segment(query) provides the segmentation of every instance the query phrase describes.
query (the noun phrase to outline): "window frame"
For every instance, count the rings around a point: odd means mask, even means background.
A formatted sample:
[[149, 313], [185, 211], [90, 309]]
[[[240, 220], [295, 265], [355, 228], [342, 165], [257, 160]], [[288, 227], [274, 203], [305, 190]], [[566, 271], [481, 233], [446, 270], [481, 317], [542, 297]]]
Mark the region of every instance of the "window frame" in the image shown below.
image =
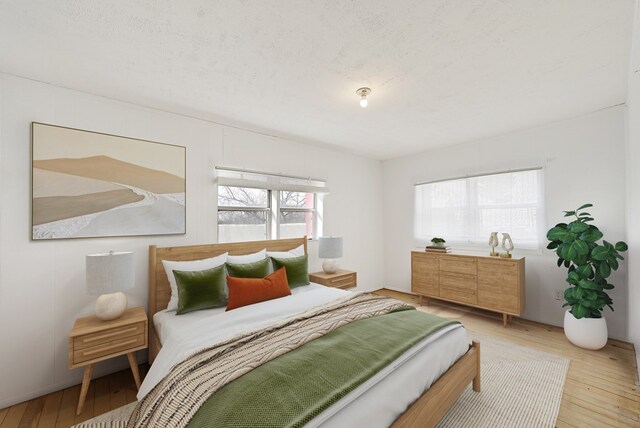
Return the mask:
[[[319, 203], [322, 195], [318, 192], [305, 192], [294, 190], [285, 190], [265, 189], [257, 187], [233, 185], [218, 184], [216, 198], [217, 207], [216, 218], [216, 232], [219, 242], [220, 236], [220, 223], [218, 220], [218, 212], [223, 211], [229, 212], [240, 211], [253, 211], [266, 213], [266, 240], [281, 239], [281, 229], [280, 214], [283, 212], [312, 212], [312, 236], [307, 238], [310, 240], [318, 239], [320, 227], [318, 212]], [[218, 201], [220, 187], [230, 187], [245, 188], [263, 190], [267, 191], [267, 203], [266, 207], [253, 207], [234, 205], [220, 205]], [[280, 194], [284, 191], [288, 191], [313, 194], [313, 208], [281, 207], [280, 200]]]
[[[529, 240], [522, 241], [520, 246], [516, 243], [518, 250], [530, 252], [541, 253], [545, 245], [545, 226], [546, 222], [545, 201], [545, 172], [543, 167], [533, 167], [472, 175], [429, 181], [422, 181], [414, 184], [414, 211], [413, 234], [414, 242], [418, 245], [428, 245], [430, 238], [426, 236], [421, 236], [418, 232], [419, 211], [418, 206], [418, 190], [420, 186], [455, 181], [464, 180], [466, 204], [460, 207], [468, 216], [466, 225], [469, 229], [466, 236], [446, 239], [452, 247], [464, 250], [476, 250], [487, 247], [481, 240], [478, 229], [480, 225], [480, 217], [483, 209], [499, 209], [512, 210], [522, 208], [533, 208], [536, 213], [536, 242]], [[478, 188], [473, 189], [473, 180], [481, 177], [528, 172], [536, 170], [538, 201], [529, 203], [520, 202], [511, 204], [505, 203], [493, 205], [480, 204], [478, 200]], [[450, 209], [455, 207], [440, 207], [434, 209]], [[509, 232], [506, 230], [497, 232]]]

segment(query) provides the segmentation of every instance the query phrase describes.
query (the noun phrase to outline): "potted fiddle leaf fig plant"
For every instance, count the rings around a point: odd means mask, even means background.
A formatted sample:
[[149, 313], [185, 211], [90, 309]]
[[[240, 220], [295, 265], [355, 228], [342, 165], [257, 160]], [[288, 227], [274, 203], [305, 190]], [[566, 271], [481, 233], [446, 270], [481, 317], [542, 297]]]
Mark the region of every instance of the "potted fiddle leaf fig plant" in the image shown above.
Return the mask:
[[604, 234], [594, 225], [589, 223], [595, 220], [585, 209], [592, 207], [592, 204], [585, 204], [572, 211], [564, 211], [566, 217], [571, 217], [571, 222], [558, 224], [548, 231], [547, 236], [549, 243], [547, 248], [554, 251], [558, 257], [557, 265], [567, 267], [567, 277], [566, 281], [570, 286], [564, 290], [565, 307], [570, 307], [565, 313], [564, 322], [565, 335], [573, 344], [588, 349], [600, 349], [606, 345], [608, 335], [606, 321], [602, 313], [605, 307], [609, 307], [613, 312], [612, 300], [606, 291], [615, 288], [608, 280], [613, 271], [619, 269], [619, 263], [625, 258], [619, 253], [627, 251], [627, 244], [622, 241], [612, 244], [605, 240], [600, 241]]

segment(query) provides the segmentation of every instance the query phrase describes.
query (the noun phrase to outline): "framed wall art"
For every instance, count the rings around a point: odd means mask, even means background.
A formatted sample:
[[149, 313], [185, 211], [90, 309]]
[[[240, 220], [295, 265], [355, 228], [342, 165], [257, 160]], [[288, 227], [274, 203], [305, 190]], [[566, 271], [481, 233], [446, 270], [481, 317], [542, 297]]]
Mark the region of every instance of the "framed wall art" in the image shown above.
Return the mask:
[[186, 234], [186, 148], [179, 146], [40, 123], [32, 122], [32, 240], [151, 235]]

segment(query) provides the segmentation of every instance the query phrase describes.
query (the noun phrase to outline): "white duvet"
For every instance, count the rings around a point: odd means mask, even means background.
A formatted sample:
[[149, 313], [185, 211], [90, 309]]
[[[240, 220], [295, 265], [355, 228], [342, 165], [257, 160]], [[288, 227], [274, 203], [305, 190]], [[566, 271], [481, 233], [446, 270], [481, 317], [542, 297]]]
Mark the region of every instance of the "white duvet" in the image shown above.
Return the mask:
[[[311, 426], [344, 426], [356, 424], [360, 426], [387, 426], [468, 350], [468, 338], [465, 330], [457, 324], [446, 328], [415, 345], [388, 367], [373, 377], [332, 406], [312, 421]], [[294, 288], [291, 296], [267, 301], [225, 312], [224, 308], [201, 311], [177, 316], [174, 311], [162, 311], [155, 314], [153, 321], [163, 346], [143, 382], [137, 396], [140, 401], [165, 376], [172, 367], [196, 351], [234, 336], [241, 332], [256, 329], [330, 302], [350, 292], [315, 284]]]

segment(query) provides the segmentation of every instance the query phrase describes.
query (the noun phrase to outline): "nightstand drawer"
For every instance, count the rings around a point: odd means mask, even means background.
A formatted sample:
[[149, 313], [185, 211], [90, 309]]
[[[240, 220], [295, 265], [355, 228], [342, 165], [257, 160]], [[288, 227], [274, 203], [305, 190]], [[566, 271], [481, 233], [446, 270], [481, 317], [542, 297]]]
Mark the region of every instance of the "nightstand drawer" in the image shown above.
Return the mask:
[[145, 333], [145, 322], [139, 322], [139, 323], [110, 329], [96, 332], [76, 337], [74, 339], [73, 347], [75, 351], [103, 344], [109, 343], [117, 339], [122, 339], [140, 335]]
[[78, 350], [74, 350], [73, 357], [73, 363], [78, 364], [87, 361], [93, 360], [104, 356], [126, 351], [139, 347], [145, 346], [145, 340], [144, 329], [143, 333], [135, 336], [114, 338], [110, 341]]
[[341, 288], [349, 288], [356, 287], [356, 274], [352, 273], [333, 278], [327, 279], [327, 285], [332, 287]]

